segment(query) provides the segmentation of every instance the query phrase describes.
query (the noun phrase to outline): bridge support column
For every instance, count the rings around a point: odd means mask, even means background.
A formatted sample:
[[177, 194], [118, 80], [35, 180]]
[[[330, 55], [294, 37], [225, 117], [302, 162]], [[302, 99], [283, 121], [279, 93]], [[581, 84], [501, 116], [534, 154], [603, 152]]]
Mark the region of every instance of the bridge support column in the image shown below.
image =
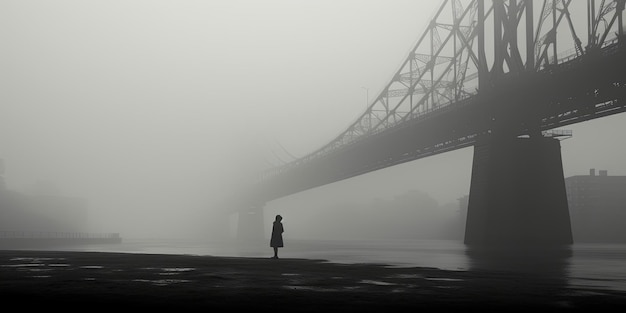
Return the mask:
[[465, 236], [465, 244], [478, 246], [485, 245], [531, 246], [564, 245], [573, 243], [563, 171], [559, 139], [538, 136], [529, 138], [516, 138], [487, 142], [475, 145]]
[[238, 215], [237, 226], [237, 239], [244, 241], [259, 241], [265, 239], [264, 228], [264, 221], [263, 206], [252, 206], [244, 210], [240, 211]]

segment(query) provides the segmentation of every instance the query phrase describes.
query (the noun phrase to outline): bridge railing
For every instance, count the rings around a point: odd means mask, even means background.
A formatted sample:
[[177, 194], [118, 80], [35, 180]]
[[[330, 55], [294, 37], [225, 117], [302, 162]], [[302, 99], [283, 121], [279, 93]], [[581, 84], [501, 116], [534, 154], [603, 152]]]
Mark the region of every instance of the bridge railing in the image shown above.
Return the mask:
[[[532, 39], [534, 54], [530, 61], [518, 67], [518, 71], [553, 71], [557, 65], [574, 66], [578, 57], [586, 53], [572, 25], [570, 10], [571, 1], [544, 2], [537, 20], [530, 16], [522, 17], [522, 12], [532, 10], [532, 3], [524, 1], [508, 5], [493, 0], [491, 7], [481, 8], [485, 2], [472, 0], [466, 2], [467, 6], [461, 5], [462, 1], [444, 1], [424, 33], [389, 83], [363, 114], [342, 133], [327, 144], [303, 157], [280, 166], [268, 169], [260, 175], [261, 181], [316, 159], [323, 158], [337, 151], [392, 129], [413, 124], [433, 115], [442, 113], [454, 106], [467, 103], [478, 94], [478, 73], [501, 75], [490, 80], [500, 79], [507, 75], [503, 67], [519, 66], [511, 60], [519, 56], [521, 50], [505, 36], [491, 38], [495, 48], [496, 42], [503, 47], [496, 52], [502, 54], [497, 59], [486, 61], [484, 40], [479, 49], [480, 39], [475, 41], [488, 18], [505, 32], [517, 32], [517, 25], [521, 25], [524, 20], [529, 24], [536, 23], [530, 30], [535, 32]], [[623, 13], [615, 3], [602, 1], [598, 8], [599, 14], [588, 21], [589, 30], [588, 38], [597, 38], [588, 44], [595, 51], [614, 46], [619, 39], [620, 30], [612, 37], [611, 28], [591, 27], [609, 18], [614, 20]], [[570, 35], [573, 48], [556, 53], [557, 29], [562, 26], [568, 30], [561, 33]], [[440, 15], [444, 8], [451, 9], [446, 16]], [[404, 102], [410, 95], [409, 105], [400, 107]], [[492, 69], [485, 63], [493, 63]]]
[[382, 129], [377, 129], [365, 135], [352, 138], [348, 141], [342, 142], [329, 149], [325, 149], [316, 154], [311, 154], [281, 166], [267, 170], [262, 174], [261, 181], [265, 179], [270, 178], [292, 168], [302, 165], [315, 159], [323, 158], [324, 156], [329, 155], [340, 149], [342, 149], [366, 140], [370, 138], [399, 127], [407, 127], [423, 120], [448, 111], [452, 108], [468, 104], [476, 94], [465, 94], [457, 101], [451, 100], [435, 107], [413, 113], [410, 118], [404, 121], [399, 121], [389, 125], [389, 127]]

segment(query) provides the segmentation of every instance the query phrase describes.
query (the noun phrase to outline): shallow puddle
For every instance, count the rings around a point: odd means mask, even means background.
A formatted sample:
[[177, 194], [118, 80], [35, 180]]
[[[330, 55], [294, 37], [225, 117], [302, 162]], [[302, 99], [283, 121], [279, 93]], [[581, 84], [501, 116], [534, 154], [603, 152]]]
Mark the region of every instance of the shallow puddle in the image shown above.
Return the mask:
[[431, 277], [427, 277], [426, 280], [441, 281], [463, 281], [463, 279], [451, 278], [441, 278]]
[[140, 279], [136, 279], [132, 281], [139, 282], [144, 282], [159, 286], [165, 286], [180, 283], [190, 282], [192, 280], [172, 279], [166, 279], [152, 280]]
[[337, 289], [323, 288], [310, 286], [294, 285], [284, 285], [283, 288], [291, 290], [314, 291], [321, 292], [333, 292], [337, 291]]
[[160, 270], [167, 272], [184, 272], [193, 271], [196, 269], [194, 268], [161, 268]]
[[23, 268], [34, 267], [40, 267], [45, 266], [45, 264], [39, 263], [24, 263], [22, 264], [6, 264], [0, 265], [0, 266], [5, 267]]
[[387, 282], [371, 280], [363, 280], [359, 282], [361, 283], [368, 284], [383, 286], [397, 285], [396, 284]]

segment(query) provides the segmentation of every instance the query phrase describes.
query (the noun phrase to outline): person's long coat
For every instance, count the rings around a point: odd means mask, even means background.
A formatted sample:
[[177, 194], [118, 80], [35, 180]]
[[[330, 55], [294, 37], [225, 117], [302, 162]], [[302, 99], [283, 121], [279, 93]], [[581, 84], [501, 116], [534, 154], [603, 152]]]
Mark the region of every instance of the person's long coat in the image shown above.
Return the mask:
[[283, 225], [280, 221], [274, 221], [273, 224], [272, 232], [271, 236], [270, 245], [272, 247], [284, 247], [282, 233], [284, 232]]

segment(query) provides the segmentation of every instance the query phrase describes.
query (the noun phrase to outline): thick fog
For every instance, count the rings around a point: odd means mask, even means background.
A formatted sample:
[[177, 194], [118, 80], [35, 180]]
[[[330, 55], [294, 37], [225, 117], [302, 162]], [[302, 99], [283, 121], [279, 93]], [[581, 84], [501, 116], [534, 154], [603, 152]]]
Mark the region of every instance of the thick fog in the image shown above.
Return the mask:
[[[260, 169], [303, 156], [331, 140], [346, 128], [387, 83], [424, 30], [439, 1], [328, 0], [306, 1], [281, 0], [218, 0], [214, 1], [118, 0], [2, 0], [0, 6], [0, 157], [4, 162], [5, 188], [23, 193], [49, 193], [87, 199], [90, 232], [119, 232], [126, 237], [221, 237], [234, 222], [220, 213], [219, 199], [241, 180], [251, 179]], [[458, 199], [469, 193], [472, 148], [465, 149], [404, 164], [280, 199], [267, 204], [265, 218], [269, 227], [274, 214], [283, 214], [286, 234], [295, 238], [362, 238], [381, 235], [374, 226], [424, 229], [433, 220], [450, 222], [460, 215]], [[618, 115], [568, 127], [575, 135], [562, 143], [565, 176], [584, 174], [591, 168], [608, 170], [609, 175], [625, 175], [626, 148], [619, 136], [626, 130], [626, 116]], [[339, 229], [334, 220], [363, 228]], [[410, 211], [406, 203], [421, 203], [420, 210]], [[390, 218], [395, 215], [403, 223], [400, 227]]]

